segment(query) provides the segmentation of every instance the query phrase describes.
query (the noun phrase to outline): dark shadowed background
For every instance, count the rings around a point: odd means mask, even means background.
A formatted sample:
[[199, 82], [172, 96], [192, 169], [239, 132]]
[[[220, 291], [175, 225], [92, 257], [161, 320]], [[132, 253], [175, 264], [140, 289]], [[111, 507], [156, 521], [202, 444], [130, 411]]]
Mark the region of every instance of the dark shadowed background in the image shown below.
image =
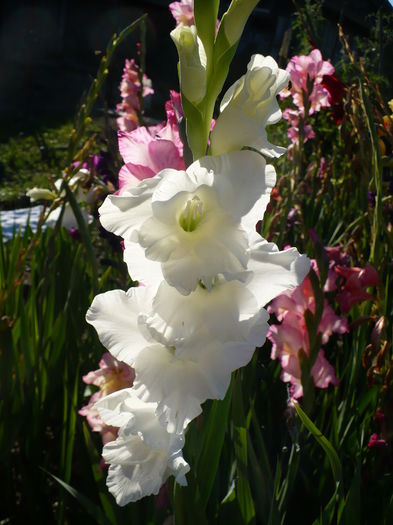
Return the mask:
[[[72, 117], [96, 72], [100, 56], [112, 34], [121, 30], [144, 12], [149, 14], [147, 26], [147, 51], [146, 72], [152, 80], [156, 93], [152, 100], [149, 112], [158, 118], [163, 117], [163, 103], [168, 97], [169, 88], [177, 88], [176, 51], [168, 33], [176, 25], [168, 9], [169, 1], [161, 0], [45, 0], [31, 1], [3, 0], [1, 9], [0, 28], [0, 129], [1, 137], [41, 124], [47, 120]], [[236, 56], [228, 82], [242, 74], [252, 53], [272, 54], [277, 60], [285, 32], [289, 29], [295, 8], [294, 3], [289, 0], [280, 1], [262, 0], [251, 16]], [[334, 57], [338, 50], [336, 23], [341, 20], [348, 34], [366, 36], [370, 28], [366, 16], [381, 7], [388, 12], [392, 10], [387, 0], [331, 0], [324, 3], [323, 12], [327, 20], [317, 42], [326, 57]], [[98, 111], [104, 106], [104, 99], [110, 108], [114, 108], [119, 99], [118, 86], [125, 57], [135, 57], [138, 36], [136, 32], [118, 50], [114, 58], [105, 90], [98, 105]], [[222, 1], [222, 10], [230, 1]]]

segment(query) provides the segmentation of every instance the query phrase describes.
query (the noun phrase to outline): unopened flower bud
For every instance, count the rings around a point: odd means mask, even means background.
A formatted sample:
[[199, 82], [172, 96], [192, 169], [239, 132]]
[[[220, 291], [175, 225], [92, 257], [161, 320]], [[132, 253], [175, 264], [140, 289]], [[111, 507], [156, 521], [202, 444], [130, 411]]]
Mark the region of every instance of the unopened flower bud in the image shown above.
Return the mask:
[[239, 40], [249, 16], [259, 0], [237, 0], [236, 2], [232, 2], [231, 6], [223, 20], [225, 35], [230, 45], [234, 45]]
[[196, 26], [186, 26], [178, 25], [170, 34], [177, 48], [180, 62], [180, 79], [181, 91], [190, 102], [198, 104], [204, 97], [206, 92], [206, 54], [202, 43], [197, 34]]
[[26, 195], [31, 198], [30, 199], [31, 201], [46, 200], [54, 200], [57, 196], [55, 193], [46, 188], [39, 188], [35, 187], [27, 191]]
[[381, 341], [381, 337], [385, 327], [386, 323], [386, 318], [383, 316], [379, 318], [374, 327], [371, 334], [371, 343], [375, 351], [378, 351], [380, 347]]

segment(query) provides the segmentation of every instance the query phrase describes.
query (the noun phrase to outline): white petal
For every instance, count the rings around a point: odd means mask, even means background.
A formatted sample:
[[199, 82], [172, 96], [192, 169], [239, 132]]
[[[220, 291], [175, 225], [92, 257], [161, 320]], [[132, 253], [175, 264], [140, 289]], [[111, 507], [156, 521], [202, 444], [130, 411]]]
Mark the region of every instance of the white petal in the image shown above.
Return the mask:
[[296, 287], [301, 283], [309, 271], [310, 267], [310, 260], [304, 255], [300, 255], [296, 248], [291, 248], [284, 251], [278, 251], [278, 247], [273, 243], [269, 243], [264, 239], [258, 236], [258, 241], [250, 248], [250, 259], [248, 264], [248, 268], [253, 274], [249, 286], [253, 288], [261, 306], [265, 305], [272, 299], [286, 290]]
[[181, 192], [185, 194], [195, 192], [200, 186], [205, 185], [211, 187], [214, 183], [214, 175], [205, 169], [191, 169], [192, 167], [196, 168], [198, 166], [196, 161], [185, 171], [169, 169], [161, 171], [161, 181], [154, 192], [152, 199], [152, 203], [166, 203], [175, 197]]
[[263, 218], [266, 208], [270, 200], [270, 195], [272, 190], [276, 183], [276, 171], [272, 165], [267, 165], [265, 171], [265, 187], [264, 191], [256, 202], [253, 207], [248, 213], [244, 215], [241, 221], [241, 225], [245, 231], [255, 233], [256, 223]]
[[101, 342], [111, 353], [115, 357], [121, 361], [125, 362], [131, 366], [135, 357], [148, 343], [145, 336], [141, 331], [138, 325], [138, 317], [140, 313], [149, 311], [151, 307], [152, 296], [152, 292], [148, 287], [130, 288], [127, 293], [121, 290], [113, 290], [96, 296], [86, 315], [87, 322], [93, 325], [97, 332]]
[[163, 276], [160, 263], [146, 258], [144, 249], [137, 243], [128, 241], [124, 241], [124, 246], [125, 248], [123, 254], [124, 260], [127, 265], [129, 274], [132, 279], [141, 283], [146, 286], [148, 286], [152, 289], [156, 289], [163, 280]]
[[169, 459], [167, 468], [169, 472], [169, 475], [175, 476], [176, 483], [182, 486], [187, 486], [187, 481], [185, 476], [190, 470], [188, 463], [184, 459], [181, 454], [177, 453]]
[[264, 155], [271, 157], [278, 157], [285, 152], [285, 148], [273, 145], [268, 141], [265, 126], [278, 122], [282, 115], [276, 99], [277, 93], [287, 85], [289, 76], [287, 72], [278, 68], [277, 64], [273, 58], [260, 55], [254, 55], [248, 65], [247, 73], [240, 78], [225, 94], [220, 108], [221, 112], [211, 134], [211, 150], [214, 155], [241, 149], [246, 146], [254, 148]]
[[109, 425], [118, 427], [122, 427], [119, 436], [125, 439], [132, 435], [138, 436], [151, 449], [159, 449], [166, 448], [168, 444], [168, 435], [161, 425], [157, 425], [157, 419], [155, 415], [156, 407], [156, 403], [146, 403], [140, 400], [136, 395], [135, 389], [127, 388], [113, 393], [101, 399], [94, 405], [104, 422]]
[[206, 287], [210, 288], [213, 280], [218, 273], [238, 273], [247, 267], [247, 252], [248, 240], [244, 232], [226, 216], [217, 214], [212, 220], [200, 225], [190, 236], [185, 232], [181, 232], [178, 237], [181, 242], [172, 252], [170, 257], [161, 264], [164, 277], [170, 285], [175, 287], [180, 293], [187, 294], [196, 289], [201, 280]]
[[260, 195], [266, 193], [265, 170], [266, 163], [263, 157], [257, 153], [250, 151], [235, 151], [230, 154], [226, 154], [215, 157], [213, 156], [207, 156], [200, 159], [192, 164], [187, 171], [191, 171], [201, 167], [214, 172], [214, 187], [216, 191], [218, 203], [225, 212], [229, 214], [237, 221], [251, 209]]
[[286, 148], [274, 145], [269, 142], [265, 128], [257, 119], [249, 117], [242, 112], [240, 108], [236, 107], [230, 107], [219, 116], [212, 132], [212, 145], [211, 147], [213, 155], [218, 155], [237, 150], [241, 150], [244, 147], [251, 147], [268, 157], [277, 158], [286, 152]]
[[132, 414], [128, 411], [124, 411], [124, 402], [130, 397], [130, 388], [126, 388], [112, 393], [100, 399], [94, 406], [98, 411], [102, 420], [108, 425], [118, 427], [127, 425], [132, 417]]
[[135, 361], [136, 378], [133, 385], [138, 396], [145, 401], [154, 402], [158, 404], [156, 413], [162, 425], [164, 425], [169, 433], [181, 433], [191, 420], [201, 413], [201, 403], [210, 397], [215, 397], [215, 392], [211, 391], [210, 387], [205, 378], [203, 372], [195, 362], [187, 360], [176, 359], [173, 351], [161, 345], [149, 346]]
[[[118, 505], [123, 506], [129, 503], [137, 501], [142, 498], [149, 495], [156, 495], [165, 481], [166, 459], [165, 453], [149, 453], [149, 449], [146, 446], [146, 452], [143, 461], [134, 463], [114, 464], [110, 465], [106, 482], [109, 490], [115, 498]], [[110, 445], [108, 443], [103, 450]]]
[[244, 75], [238, 79], [226, 92], [223, 96], [222, 100], [220, 104], [220, 113], [222, 113], [227, 106], [232, 100], [235, 96], [236, 97], [243, 87], [244, 82], [244, 78], [245, 76]]
[[[259, 302], [253, 293], [252, 289], [237, 281], [228, 282], [221, 278], [216, 282], [210, 291], [199, 286], [192, 294], [185, 296], [180, 294], [165, 282], [161, 284], [154, 300], [152, 313], [147, 317], [145, 322], [155, 338], [169, 346], [173, 345], [184, 357], [183, 348], [191, 348], [186, 357], [192, 360], [198, 361], [198, 352], [203, 351], [204, 347], [214, 340], [218, 343], [235, 342], [249, 342], [253, 347], [258, 346], [263, 342], [264, 335], [261, 323], [260, 316], [267, 316], [266, 312], [261, 315]], [[257, 331], [253, 329], [257, 324]]]
[[[245, 115], [241, 108], [236, 106], [228, 105], [224, 111], [218, 117], [211, 133], [211, 149], [212, 155], [220, 155], [242, 149], [244, 147], [249, 145], [249, 143], [254, 142], [255, 138], [260, 136], [261, 132], [261, 127], [258, 121]], [[265, 138], [267, 134], [262, 130]]]
[[100, 217], [100, 221], [104, 228], [113, 233], [129, 240], [137, 240], [137, 232], [138, 228], [147, 218], [151, 216], [151, 197], [154, 190], [160, 180], [160, 175], [158, 174], [154, 177], [145, 179], [137, 185], [131, 184], [123, 188], [121, 195], [109, 195], [99, 209]]
[[[199, 361], [199, 365], [204, 371], [212, 386], [214, 385], [215, 399], [223, 399], [229, 386], [232, 372], [248, 364], [254, 354], [255, 346], [248, 343], [228, 343], [221, 345], [212, 346], [208, 352], [204, 352]], [[268, 328], [267, 320], [268, 316], [267, 312], [261, 310], [261, 315], [264, 319], [264, 324], [260, 324], [259, 328], [261, 332], [261, 344], [263, 344]]]
[[184, 435], [169, 435], [160, 424], [155, 414], [157, 405], [153, 403], [145, 403], [136, 397], [134, 389], [126, 389], [101, 400], [97, 405], [102, 415], [107, 416], [109, 421], [128, 421], [120, 429], [116, 440], [108, 443], [104, 446], [103, 455], [106, 462], [110, 464], [107, 480], [107, 484], [110, 491], [115, 497], [118, 504], [122, 506], [148, 495], [156, 494], [169, 475], [174, 475], [182, 484], [186, 484], [185, 475], [189, 470], [189, 466], [182, 457], [182, 448], [184, 444]]

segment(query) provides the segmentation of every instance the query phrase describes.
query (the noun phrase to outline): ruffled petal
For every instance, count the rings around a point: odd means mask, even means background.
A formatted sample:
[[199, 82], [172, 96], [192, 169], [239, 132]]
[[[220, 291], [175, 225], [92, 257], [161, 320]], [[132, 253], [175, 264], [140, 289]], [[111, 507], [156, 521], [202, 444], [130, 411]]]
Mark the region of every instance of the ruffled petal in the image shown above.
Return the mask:
[[279, 121], [282, 115], [276, 99], [277, 95], [288, 83], [289, 75], [286, 71], [280, 69], [273, 58], [260, 55], [253, 55], [248, 65], [247, 71], [227, 92], [224, 96], [220, 108], [221, 112], [211, 134], [211, 150], [214, 156], [246, 147], [250, 147], [269, 157], [278, 157], [285, 152], [285, 148], [273, 145], [268, 141], [265, 127]]
[[131, 366], [135, 356], [149, 343], [146, 339], [146, 334], [142, 334], [141, 330], [138, 324], [138, 317], [140, 313], [149, 311], [151, 307], [152, 295], [152, 289], [145, 287], [129, 289], [127, 293], [121, 290], [113, 290], [96, 296], [86, 315], [86, 321], [95, 327], [101, 342], [111, 353], [115, 357]]
[[270, 243], [260, 237], [250, 249], [250, 259], [248, 265], [248, 270], [252, 272], [252, 286], [259, 301], [261, 306], [265, 305], [274, 298], [286, 290], [294, 288], [302, 283], [310, 268], [310, 260], [304, 255], [299, 254], [296, 248], [291, 248], [280, 252], [274, 243]]
[[160, 179], [159, 174], [156, 177], [145, 179], [135, 186], [134, 182], [122, 188], [121, 195], [109, 195], [99, 209], [101, 223], [105, 229], [128, 240], [137, 240], [137, 231], [140, 226], [145, 220], [151, 216], [151, 195]]
[[106, 463], [110, 464], [107, 480], [107, 486], [116, 499], [117, 503], [122, 506], [148, 495], [157, 494], [169, 475], [174, 475], [182, 484], [186, 484], [185, 475], [189, 470], [189, 466], [182, 457], [182, 448], [184, 444], [184, 435], [169, 435], [160, 424], [156, 416], [156, 404], [144, 402], [137, 397], [134, 389], [125, 389], [104, 398], [96, 405], [101, 415], [105, 420], [120, 424], [119, 433], [117, 439], [106, 444], [103, 450], [103, 456]]

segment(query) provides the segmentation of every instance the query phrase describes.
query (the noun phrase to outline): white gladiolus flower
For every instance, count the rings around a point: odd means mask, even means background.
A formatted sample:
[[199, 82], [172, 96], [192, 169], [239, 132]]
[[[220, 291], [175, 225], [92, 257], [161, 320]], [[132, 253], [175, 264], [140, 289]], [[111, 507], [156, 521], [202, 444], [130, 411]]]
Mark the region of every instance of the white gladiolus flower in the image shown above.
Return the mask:
[[136, 501], [145, 496], [158, 493], [162, 485], [170, 475], [174, 475], [177, 483], [184, 485], [188, 484], [184, 475], [191, 469], [182, 456], [182, 449], [184, 445], [184, 435], [168, 434], [158, 421], [155, 413], [156, 403], [146, 403], [137, 398], [132, 388], [127, 388], [114, 393], [99, 400], [95, 405], [103, 421], [108, 425], [120, 427], [117, 439], [106, 444], [103, 449], [104, 461], [110, 465], [107, 480], [107, 486], [120, 506]]
[[[64, 179], [59, 177], [54, 183], [57, 193], [45, 188], [39, 188], [35, 187], [27, 191], [26, 195], [30, 197], [31, 201], [42, 200], [52, 200], [65, 197], [65, 192], [62, 188]], [[92, 189], [86, 195], [81, 188], [80, 184], [89, 177], [89, 170], [82, 168], [68, 181], [69, 188], [74, 192], [76, 200], [80, 203], [89, 202], [92, 197]], [[78, 224], [70, 204], [66, 202], [63, 213], [61, 225], [66, 229], [78, 228]], [[50, 212], [45, 221], [47, 226], [54, 228], [58, 221], [62, 212], [62, 203], [59, 199], [57, 207]], [[92, 219], [85, 208], [81, 206], [80, 211], [85, 222], [91, 223]]]
[[[135, 369], [134, 389], [138, 396], [145, 401], [158, 403], [156, 412], [159, 419], [169, 432], [181, 433], [188, 423], [201, 412], [201, 404], [207, 399], [223, 399], [228, 388], [232, 371], [247, 364], [251, 358], [256, 345], [263, 344], [268, 327], [266, 310], [258, 308], [257, 302], [248, 290], [241, 292], [239, 283], [227, 283], [229, 288], [208, 294], [206, 290], [193, 300], [186, 298], [171, 288], [166, 298], [168, 311], [164, 314], [165, 305], [161, 305], [157, 314], [152, 307], [152, 295], [148, 287], [132, 288], [126, 293], [120, 290], [115, 290], [96, 296], [87, 314], [87, 321], [94, 326], [103, 345], [118, 359], [127, 363]], [[226, 312], [215, 312], [216, 321], [226, 323], [218, 329], [224, 340], [220, 341], [217, 337], [209, 338], [215, 325], [211, 317], [209, 327], [203, 328], [205, 317], [201, 317], [202, 299], [206, 299], [206, 310], [213, 315], [215, 306], [222, 305], [226, 300]], [[234, 289], [237, 294], [235, 299], [238, 303], [231, 307], [232, 298], [230, 294]], [[225, 329], [230, 327], [230, 331], [225, 335]], [[231, 319], [224, 319], [227, 312]], [[188, 331], [191, 338], [185, 339]], [[183, 327], [182, 322], [190, 323]], [[202, 340], [198, 341], [199, 332]]]
[[[152, 312], [144, 318], [146, 325], [155, 338], [167, 344], [172, 344], [176, 350], [176, 356], [183, 359], [198, 360], [196, 353], [203, 352], [206, 345], [210, 345], [215, 342], [219, 346], [223, 343], [231, 343], [248, 344], [252, 350], [264, 343], [268, 316], [261, 306], [251, 286], [235, 281], [228, 282], [222, 276], [218, 276], [211, 290], [199, 286], [192, 294], [185, 296], [177, 292], [175, 288], [171, 287], [163, 280], [154, 299]], [[223, 358], [226, 353], [223, 349]], [[233, 364], [234, 369], [239, 368]]]
[[231, 373], [249, 362], [256, 347], [263, 345], [268, 328], [268, 315], [263, 306], [278, 294], [299, 284], [309, 270], [309, 260], [295, 249], [279, 252], [277, 246], [264, 240], [256, 234], [249, 251], [250, 259], [248, 269], [239, 276], [246, 284], [236, 281], [227, 281], [218, 274], [210, 291], [201, 285], [189, 295], [185, 296], [163, 281], [158, 285], [162, 277], [160, 266], [146, 260], [141, 250], [135, 252], [133, 243], [126, 243], [125, 257], [132, 276], [134, 264], [139, 271], [138, 278], [148, 283], [149, 278], [155, 283], [153, 287], [132, 288], [126, 293], [120, 290], [109, 291], [96, 297], [87, 315], [87, 321], [95, 327], [102, 343], [118, 359], [126, 362], [136, 370], [135, 391], [143, 401], [157, 402], [157, 416], [169, 432], [182, 432], [189, 422], [201, 412], [201, 404], [207, 399], [223, 399], [229, 385]]
[[296, 248], [280, 252], [274, 243], [269, 243], [255, 232], [251, 237], [252, 242], [248, 251], [250, 257], [247, 270], [241, 275], [237, 276], [240, 282], [236, 280], [228, 282], [221, 275], [217, 275], [210, 291], [201, 285], [192, 293], [186, 296], [180, 294], [165, 282], [159, 266], [146, 259], [141, 249], [133, 243], [125, 242], [124, 259], [132, 276], [158, 290], [153, 299], [151, 313], [142, 316], [153, 337], [168, 345], [173, 345], [176, 349], [176, 357], [195, 359], [195, 353], [203, 350], [203, 347], [213, 341], [220, 343], [234, 342], [247, 343], [252, 347], [261, 346], [264, 340], [265, 313], [260, 310], [272, 299], [284, 291], [300, 284], [309, 270], [310, 264], [308, 257], [299, 254]]
[[[71, 206], [68, 202], [65, 205], [64, 213], [62, 217], [61, 226], [67, 229], [79, 228], [78, 224]], [[46, 220], [46, 225], [54, 229], [60, 217], [62, 209], [62, 206], [59, 206], [50, 212]], [[80, 210], [83, 218], [86, 223], [90, 223], [93, 219], [88, 213], [86, 209], [81, 207]]]
[[[117, 391], [100, 400], [94, 405], [105, 424], [119, 428], [117, 440], [104, 444], [103, 458], [109, 465], [107, 486], [120, 506], [158, 492], [169, 476], [173, 474], [177, 483], [185, 485], [189, 466], [183, 458], [184, 434], [187, 425], [201, 413], [203, 403], [208, 399], [223, 399], [229, 387], [232, 373], [250, 362], [256, 347], [264, 345], [269, 326], [266, 304], [283, 292], [300, 284], [310, 269], [310, 260], [294, 248], [282, 251], [256, 233], [255, 226], [263, 216], [276, 180], [275, 167], [266, 164], [265, 157], [279, 157], [286, 149], [269, 143], [265, 127], [279, 121], [282, 115], [276, 99], [277, 95], [288, 83], [289, 76], [270, 56], [252, 55], [246, 72], [224, 95], [217, 120], [210, 137], [211, 156], [200, 157], [184, 171], [168, 168], [140, 181], [132, 176], [119, 195], [109, 195], [99, 210], [102, 227], [124, 239], [124, 257], [130, 276], [142, 285], [128, 290], [113, 290], [95, 296], [85, 318], [96, 329], [100, 341], [116, 359], [130, 365], [136, 371], [133, 387]], [[171, 34], [178, 50], [182, 100], [198, 112], [214, 90], [215, 77], [207, 87], [206, 53], [195, 26], [179, 25]], [[234, 0], [224, 17], [215, 41], [214, 58], [218, 67], [225, 66], [220, 57], [229, 46], [236, 43], [256, 0]], [[79, 185], [85, 174], [81, 171], [68, 183], [78, 198]], [[197, 137], [196, 144], [191, 144], [195, 158], [207, 150]], [[209, 129], [210, 123], [201, 115], [198, 129]], [[194, 125], [191, 117], [187, 130]]]
[[271, 165], [267, 167], [262, 156], [252, 151], [239, 151], [216, 157], [204, 157], [192, 164], [185, 172], [171, 169], [163, 170], [151, 179], [146, 179], [136, 186], [125, 187], [121, 196], [109, 195], [100, 209], [101, 222], [106, 229], [129, 240], [139, 242], [145, 250], [146, 258], [160, 262], [165, 280], [183, 294], [187, 294], [196, 289], [200, 282], [209, 290], [217, 274], [224, 274], [228, 278], [247, 269], [249, 241], [247, 228], [251, 220], [261, 218], [268, 203], [271, 190], [275, 183], [275, 172]]
[[197, 31], [195, 25], [190, 26], [178, 25], [170, 34], [177, 48], [180, 64], [179, 78], [182, 92], [189, 101], [195, 104], [199, 103], [204, 98], [206, 91], [206, 69], [207, 57], [201, 40], [197, 35]]
[[57, 198], [57, 194], [46, 188], [42, 188], [34, 187], [26, 192], [26, 195], [31, 198], [30, 199], [32, 202], [40, 200], [53, 200]]
[[272, 145], [268, 140], [265, 127], [280, 121], [282, 114], [276, 99], [277, 94], [288, 84], [289, 74], [284, 70], [280, 69], [273, 58], [260, 55], [253, 55], [248, 65], [247, 72], [227, 90], [223, 98], [220, 107], [220, 114], [211, 133], [211, 150], [214, 155], [241, 149], [246, 146], [254, 148], [264, 155], [271, 157], [278, 157], [285, 152], [285, 148]]
[[[64, 198], [65, 192], [61, 192], [61, 188], [63, 180], [61, 178], [56, 180], [54, 184], [58, 192], [58, 194], [46, 188], [41, 188], [35, 187], [27, 191], [26, 194], [32, 201], [43, 200], [53, 200], [60, 196]], [[77, 198], [78, 202], [85, 200], [83, 193], [78, 187], [78, 183], [89, 175], [89, 171], [82, 168], [70, 179], [68, 183], [72, 191], [78, 190]]]

